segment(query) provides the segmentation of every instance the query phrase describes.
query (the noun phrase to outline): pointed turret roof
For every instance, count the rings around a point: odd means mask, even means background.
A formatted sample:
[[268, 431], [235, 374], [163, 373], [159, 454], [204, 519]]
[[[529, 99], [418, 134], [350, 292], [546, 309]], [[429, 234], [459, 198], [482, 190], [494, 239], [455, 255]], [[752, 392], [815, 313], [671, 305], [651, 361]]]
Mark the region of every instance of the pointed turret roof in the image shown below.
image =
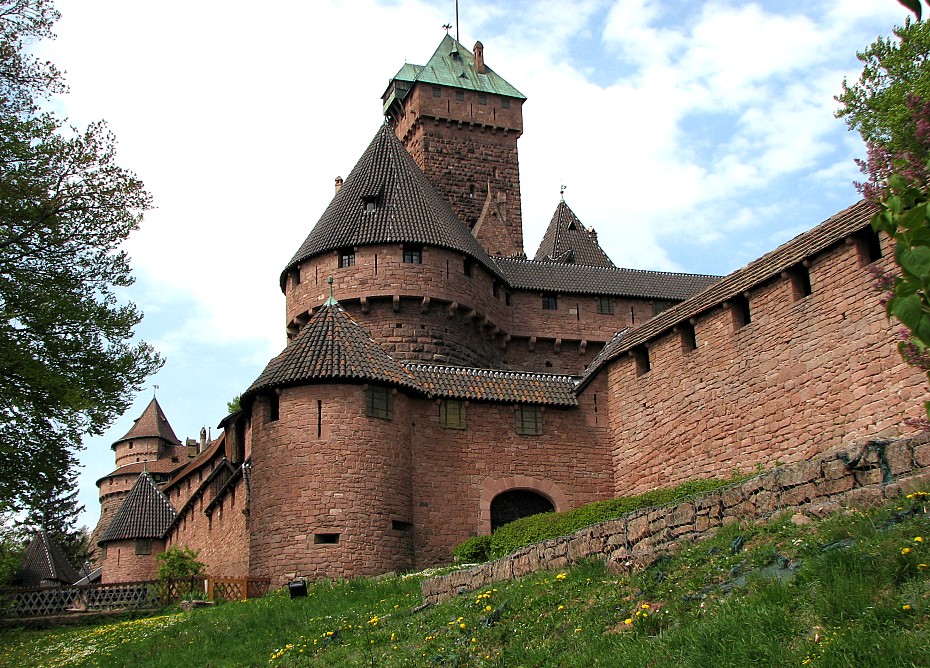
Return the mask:
[[122, 442], [134, 439], [157, 437], [173, 445], [180, 445], [180, 441], [175, 434], [156, 398], [153, 397], [140, 417], [136, 419], [132, 428], [121, 438], [114, 442], [113, 447]]
[[104, 532], [98, 540], [98, 544], [120, 540], [145, 539], [155, 539], [162, 538], [177, 513], [168, 499], [159, 488], [148, 472], [142, 472]]
[[534, 259], [540, 261], [584, 264], [582, 265], [614, 267], [614, 264], [599, 245], [596, 236], [584, 226], [563, 199], [558, 205], [537, 251]]
[[389, 86], [383, 97], [385, 111], [393, 102], [396, 97], [401, 100], [416, 82], [447, 86], [525, 100], [525, 96], [485, 64], [481, 73], [476, 66], [474, 54], [448, 33], [425, 66], [405, 64], [392, 79], [392, 84], [397, 81], [408, 82], [406, 86]]
[[442, 247], [462, 252], [480, 262], [495, 275], [500, 275], [486, 252], [419, 168], [389, 127], [385, 124], [380, 129], [319, 220], [281, 275], [281, 288], [285, 287], [287, 272], [298, 263], [320, 253], [353, 246], [387, 243], [414, 243]]
[[332, 300], [320, 307], [298, 334], [278, 356], [274, 358], [243, 396], [250, 396], [264, 389], [309, 381], [329, 379], [341, 379], [353, 381], [373, 381], [414, 388], [419, 388], [415, 378], [397, 361], [375, 342], [365, 330], [347, 314], [338, 303]]
[[81, 576], [69, 561], [60, 546], [49, 535], [47, 531], [40, 529], [35, 535], [26, 550], [23, 561], [23, 566], [19, 574], [21, 586], [30, 587], [39, 586], [42, 582], [55, 581], [64, 584], [74, 584]]

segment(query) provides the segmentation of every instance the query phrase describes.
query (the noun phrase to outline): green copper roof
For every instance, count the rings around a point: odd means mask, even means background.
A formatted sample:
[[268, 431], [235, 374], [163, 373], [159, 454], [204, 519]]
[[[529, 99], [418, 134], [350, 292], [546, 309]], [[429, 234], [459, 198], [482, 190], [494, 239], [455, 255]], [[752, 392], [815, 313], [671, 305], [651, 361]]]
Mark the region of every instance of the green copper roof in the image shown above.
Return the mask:
[[[527, 98], [486, 65], [484, 74], [480, 74], [476, 71], [474, 54], [447, 33], [426, 66], [405, 64], [391, 81], [404, 81], [412, 83], [421, 82], [483, 92], [521, 99]], [[453, 52], [458, 56], [453, 58]]]

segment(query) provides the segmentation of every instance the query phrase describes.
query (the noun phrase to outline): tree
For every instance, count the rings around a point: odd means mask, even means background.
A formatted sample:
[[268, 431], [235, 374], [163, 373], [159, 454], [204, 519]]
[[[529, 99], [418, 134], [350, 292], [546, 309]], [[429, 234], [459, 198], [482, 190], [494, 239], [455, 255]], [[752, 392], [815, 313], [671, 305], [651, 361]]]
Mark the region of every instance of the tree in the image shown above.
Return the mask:
[[102, 122], [81, 131], [66, 126], [51, 113], [39, 111], [40, 100], [65, 88], [60, 74], [53, 66], [26, 55], [27, 41], [51, 36], [51, 28], [58, 15], [48, 0], [0, 0], [0, 506], [23, 507], [24, 491], [50, 478], [70, 479], [82, 435], [99, 434], [126, 408], [146, 377], [158, 369], [163, 361], [146, 342], [132, 343], [133, 329], [143, 317], [133, 304], [119, 301], [114, 290], [132, 284], [127, 254], [119, 248], [152, 203], [141, 181], [115, 162], [115, 139]]
[[851, 85], [844, 79], [842, 93], [835, 98], [841, 105], [836, 114], [839, 118], [844, 118], [849, 128], [858, 132], [866, 143], [882, 148], [892, 157], [908, 154], [925, 157], [925, 148], [915, 139], [916, 129], [911, 111], [907, 103], [909, 97], [930, 100], [930, 23], [919, 21], [913, 22], [908, 19], [903, 27], [896, 27], [893, 31], [895, 38], [880, 37], [864, 51], [857, 54], [864, 67], [858, 81]]
[[24, 534], [33, 535], [39, 530], [45, 530], [62, 549], [72, 565], [78, 568], [89, 558], [90, 551], [89, 536], [86, 528], [77, 526], [78, 519], [85, 506], [78, 504], [78, 492], [76, 488], [76, 480], [72, 478], [41, 476], [42, 480], [40, 486], [27, 489], [23, 495], [23, 504], [26, 509], [25, 516], [15, 522]]

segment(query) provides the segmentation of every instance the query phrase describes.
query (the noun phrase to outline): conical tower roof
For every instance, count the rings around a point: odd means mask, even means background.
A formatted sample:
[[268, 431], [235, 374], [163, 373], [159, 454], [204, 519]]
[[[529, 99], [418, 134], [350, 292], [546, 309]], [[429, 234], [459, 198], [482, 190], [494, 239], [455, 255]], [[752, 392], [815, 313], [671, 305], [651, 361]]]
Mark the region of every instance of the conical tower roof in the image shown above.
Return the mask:
[[149, 473], [143, 472], [139, 477], [120, 507], [99, 539], [98, 544], [122, 540], [162, 538], [177, 513], [168, 499], [161, 491]]
[[152, 398], [140, 417], [136, 419], [132, 428], [120, 439], [114, 442], [113, 447], [122, 442], [134, 439], [157, 437], [173, 445], [180, 445], [180, 441], [175, 434], [156, 398]]
[[372, 381], [419, 389], [416, 379], [397, 361], [375, 342], [363, 328], [349, 316], [335, 300], [330, 299], [320, 308], [282, 352], [268, 364], [263, 372], [243, 396], [247, 397], [264, 389], [323, 379], [338, 379], [363, 382]]
[[26, 550], [23, 560], [23, 566], [19, 574], [22, 586], [29, 587], [39, 586], [43, 581], [57, 581], [64, 584], [74, 584], [81, 576], [70, 562], [59, 545], [49, 535], [47, 531], [40, 529], [35, 535]]
[[573, 263], [592, 266], [614, 267], [614, 264], [599, 245], [595, 235], [585, 227], [563, 199], [559, 203], [541, 242], [534, 259], [538, 261]]
[[287, 272], [298, 263], [320, 253], [347, 247], [387, 243], [413, 243], [442, 247], [462, 252], [480, 262], [494, 275], [500, 274], [486, 252], [419, 168], [389, 127], [383, 125], [319, 220], [281, 275], [281, 288], [285, 286]]

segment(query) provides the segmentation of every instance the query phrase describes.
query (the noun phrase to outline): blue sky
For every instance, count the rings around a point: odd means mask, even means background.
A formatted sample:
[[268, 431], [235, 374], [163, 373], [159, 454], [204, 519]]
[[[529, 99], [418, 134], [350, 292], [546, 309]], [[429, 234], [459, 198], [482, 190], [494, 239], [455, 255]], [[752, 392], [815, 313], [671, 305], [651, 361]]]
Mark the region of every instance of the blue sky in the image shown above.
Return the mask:
[[[196, 437], [202, 425], [215, 430], [229, 399], [244, 390], [285, 343], [284, 303], [277, 276], [332, 198], [334, 176], [347, 174], [381, 123], [380, 93], [404, 61], [425, 64], [443, 36], [442, 24], [454, 21], [454, 0], [317, 0], [250, 4], [220, 1], [131, 3], [120, 0], [59, 0], [58, 40], [36, 47], [66, 71], [71, 92], [55, 104], [77, 126], [105, 118], [118, 138], [120, 162], [143, 178], [157, 205], [127, 244], [138, 282], [124, 294], [147, 314], [137, 333], [164, 353], [167, 363], [131, 408], [103, 437], [86, 439], [80, 485], [88, 525], [98, 518], [95, 481], [114, 467], [110, 444], [129, 429], [159, 385], [158, 397], [179, 438]], [[904, 20], [908, 12], [893, 0], [859, 0], [762, 2], [655, 0], [499, 1], [461, 2], [460, 40], [469, 48], [480, 38], [488, 65], [527, 96], [520, 153], [526, 251], [532, 256], [566, 184], [565, 199], [584, 223], [597, 229], [602, 246], [618, 265], [637, 268], [726, 274], [856, 201], [854, 158], [864, 153], [860, 140], [832, 116], [842, 80], [861, 71], [854, 54]]]

